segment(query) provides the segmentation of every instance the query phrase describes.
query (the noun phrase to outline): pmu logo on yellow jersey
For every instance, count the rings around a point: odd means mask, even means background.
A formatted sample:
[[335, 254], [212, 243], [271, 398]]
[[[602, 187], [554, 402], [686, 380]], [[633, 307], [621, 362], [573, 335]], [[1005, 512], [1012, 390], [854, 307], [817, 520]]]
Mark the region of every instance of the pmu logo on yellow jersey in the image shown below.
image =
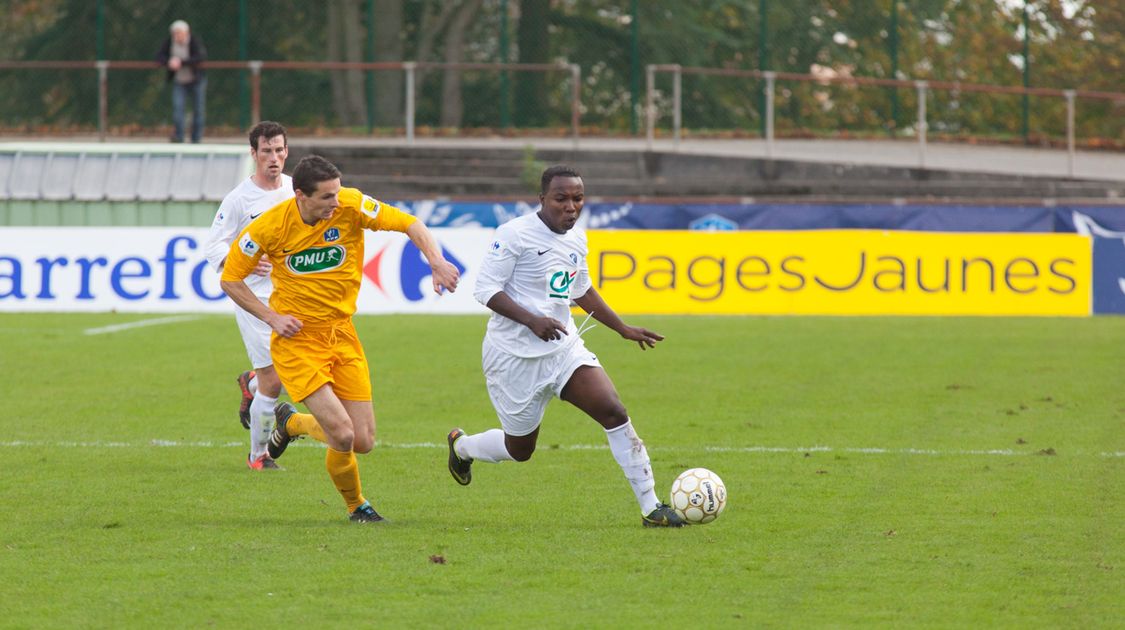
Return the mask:
[[309, 274], [322, 272], [334, 269], [342, 265], [345, 259], [346, 251], [342, 246], [334, 245], [332, 246], [311, 248], [289, 255], [286, 260], [287, 267], [295, 274]]

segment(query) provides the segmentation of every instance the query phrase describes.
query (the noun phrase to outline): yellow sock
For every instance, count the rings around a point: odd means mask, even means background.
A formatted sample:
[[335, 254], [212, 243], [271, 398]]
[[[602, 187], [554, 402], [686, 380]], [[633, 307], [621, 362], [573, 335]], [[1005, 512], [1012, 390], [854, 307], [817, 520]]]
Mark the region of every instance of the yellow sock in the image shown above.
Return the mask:
[[306, 435], [322, 443], [328, 443], [323, 429], [311, 414], [299, 413], [294, 413], [289, 418], [286, 425], [287, 432], [292, 436]]
[[353, 511], [365, 502], [362, 493], [357, 460], [353, 451], [341, 452], [328, 446], [326, 457], [326, 468], [334, 484], [346, 502], [349, 513]]

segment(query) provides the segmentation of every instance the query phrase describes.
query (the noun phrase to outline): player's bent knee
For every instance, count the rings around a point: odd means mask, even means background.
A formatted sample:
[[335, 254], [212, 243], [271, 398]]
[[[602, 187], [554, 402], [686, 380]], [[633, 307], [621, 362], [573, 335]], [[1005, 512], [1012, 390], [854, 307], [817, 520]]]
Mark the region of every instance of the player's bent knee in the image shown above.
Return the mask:
[[282, 391], [282, 385], [279, 379], [275, 379], [273, 382], [259, 380], [258, 390], [264, 394], [272, 398], [276, 398], [279, 397]]
[[512, 452], [511, 450], [509, 453], [515, 461], [520, 462], [525, 462], [531, 459], [531, 458], [535, 450], [523, 451], [517, 451]]
[[347, 451], [354, 450], [355, 440], [354, 432], [349, 427], [348, 429], [340, 428], [330, 429], [326, 427], [325, 430], [329, 445], [334, 449], [340, 451]]
[[607, 429], [612, 429], [623, 425], [629, 421], [629, 415], [624, 405], [619, 402], [610, 407], [602, 414], [597, 419], [602, 426]]
[[374, 440], [372, 437], [356, 435], [353, 441], [353, 451], [359, 454], [364, 454], [369, 453], [373, 448], [374, 444]]
[[525, 462], [531, 459], [532, 456], [535, 451], [535, 444], [512, 444], [505, 442], [505, 448], [513, 459], [518, 462]]

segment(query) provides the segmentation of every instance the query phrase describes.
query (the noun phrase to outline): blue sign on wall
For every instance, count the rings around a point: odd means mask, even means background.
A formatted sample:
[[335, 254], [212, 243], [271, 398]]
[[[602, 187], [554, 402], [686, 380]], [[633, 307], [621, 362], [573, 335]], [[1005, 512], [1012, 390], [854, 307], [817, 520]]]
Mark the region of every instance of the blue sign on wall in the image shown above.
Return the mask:
[[1093, 313], [1098, 314], [1125, 314], [1125, 237], [1109, 237], [1093, 236]]

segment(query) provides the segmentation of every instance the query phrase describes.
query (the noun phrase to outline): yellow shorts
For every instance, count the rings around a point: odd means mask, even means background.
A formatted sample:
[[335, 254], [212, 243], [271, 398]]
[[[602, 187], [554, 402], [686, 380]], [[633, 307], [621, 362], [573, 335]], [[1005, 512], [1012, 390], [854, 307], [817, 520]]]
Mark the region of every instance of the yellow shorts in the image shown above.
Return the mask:
[[273, 363], [282, 383], [293, 400], [302, 401], [325, 384], [331, 384], [336, 395], [341, 399], [355, 401], [371, 401], [371, 386], [368, 361], [350, 318], [339, 322], [319, 324], [307, 324], [297, 334], [290, 338], [282, 337], [274, 333], [271, 338], [271, 352]]

